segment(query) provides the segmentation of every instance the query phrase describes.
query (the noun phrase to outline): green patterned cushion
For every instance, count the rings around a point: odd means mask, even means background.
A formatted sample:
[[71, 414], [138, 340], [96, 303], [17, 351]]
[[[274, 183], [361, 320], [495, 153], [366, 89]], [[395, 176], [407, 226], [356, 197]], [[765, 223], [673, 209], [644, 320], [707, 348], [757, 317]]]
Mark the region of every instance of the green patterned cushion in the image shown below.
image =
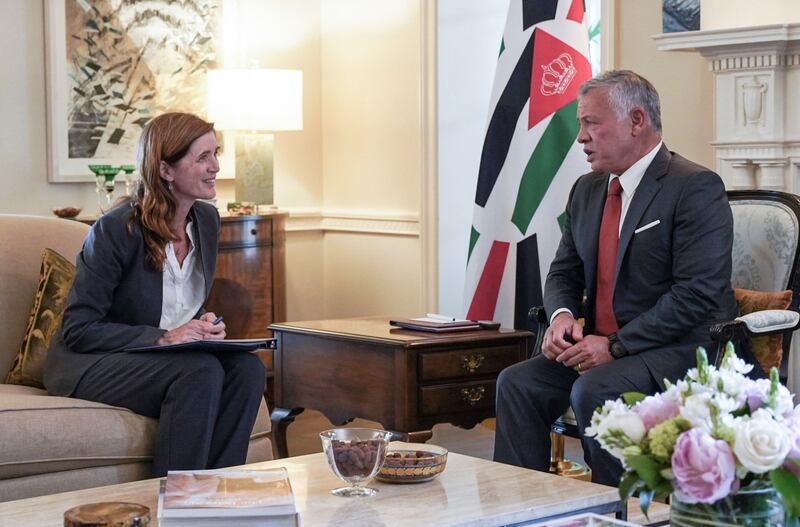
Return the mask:
[[20, 384], [39, 388], [43, 388], [42, 373], [45, 360], [52, 338], [60, 325], [66, 304], [67, 295], [73, 279], [75, 268], [73, 264], [51, 249], [44, 249], [39, 282], [20, 349], [5, 380], [6, 384]]

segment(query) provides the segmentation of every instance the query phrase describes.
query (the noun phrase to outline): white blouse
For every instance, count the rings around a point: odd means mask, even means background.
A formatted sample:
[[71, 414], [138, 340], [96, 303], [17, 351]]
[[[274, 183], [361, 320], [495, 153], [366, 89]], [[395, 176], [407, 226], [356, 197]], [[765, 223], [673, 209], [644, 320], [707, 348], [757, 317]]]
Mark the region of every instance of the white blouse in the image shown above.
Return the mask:
[[162, 274], [163, 279], [162, 296], [162, 307], [159, 328], [169, 331], [181, 326], [192, 319], [202, 306], [204, 302], [205, 283], [201, 263], [197, 257], [197, 253], [193, 237], [192, 222], [188, 221], [186, 228], [190, 249], [182, 265], [178, 262], [172, 242], [168, 242], [166, 246], [166, 257]]

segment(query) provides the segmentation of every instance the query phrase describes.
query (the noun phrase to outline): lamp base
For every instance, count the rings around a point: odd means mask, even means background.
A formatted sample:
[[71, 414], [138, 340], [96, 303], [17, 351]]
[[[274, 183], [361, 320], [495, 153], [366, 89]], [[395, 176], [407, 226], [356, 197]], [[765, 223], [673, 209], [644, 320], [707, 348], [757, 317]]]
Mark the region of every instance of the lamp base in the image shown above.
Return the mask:
[[251, 202], [255, 204], [272, 204], [274, 197], [273, 154], [274, 138], [273, 134], [239, 134], [236, 138], [236, 159], [235, 198], [237, 202]]

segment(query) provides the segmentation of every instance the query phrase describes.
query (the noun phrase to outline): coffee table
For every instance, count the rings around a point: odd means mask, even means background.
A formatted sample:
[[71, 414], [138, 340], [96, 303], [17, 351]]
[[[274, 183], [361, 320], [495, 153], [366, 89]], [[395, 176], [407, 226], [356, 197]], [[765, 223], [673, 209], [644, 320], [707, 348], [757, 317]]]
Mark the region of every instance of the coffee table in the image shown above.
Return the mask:
[[[457, 454], [450, 452], [445, 471], [432, 481], [414, 484], [390, 484], [373, 481], [369, 486], [379, 489], [378, 495], [370, 498], [342, 498], [331, 495], [330, 490], [342, 485], [329, 468], [323, 453], [308, 455], [248, 465], [248, 469], [286, 467], [293, 487], [301, 523], [304, 527], [315, 526], [360, 525], [407, 526], [432, 525], [468, 525], [497, 526], [558, 517], [585, 512], [619, 512], [617, 489]], [[151, 508], [153, 525], [157, 525], [156, 508], [159, 479], [142, 481], [0, 503], [0, 526], [62, 526], [64, 511], [77, 505], [103, 501], [125, 501], [143, 504]]]

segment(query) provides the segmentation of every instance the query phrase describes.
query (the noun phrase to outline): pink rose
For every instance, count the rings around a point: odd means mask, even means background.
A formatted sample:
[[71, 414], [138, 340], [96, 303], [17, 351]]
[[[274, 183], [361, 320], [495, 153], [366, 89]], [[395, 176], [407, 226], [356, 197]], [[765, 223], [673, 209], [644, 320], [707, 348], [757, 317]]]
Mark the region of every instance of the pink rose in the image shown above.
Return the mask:
[[648, 396], [637, 404], [633, 409], [641, 418], [648, 432], [652, 427], [676, 416], [679, 414], [679, 408], [676, 402], [659, 393], [652, 396]]
[[737, 486], [734, 455], [729, 445], [724, 441], [715, 439], [701, 429], [695, 428], [681, 434], [677, 439], [672, 457], [672, 469], [675, 479], [674, 491], [677, 498], [686, 503], [713, 503], [729, 495]]

